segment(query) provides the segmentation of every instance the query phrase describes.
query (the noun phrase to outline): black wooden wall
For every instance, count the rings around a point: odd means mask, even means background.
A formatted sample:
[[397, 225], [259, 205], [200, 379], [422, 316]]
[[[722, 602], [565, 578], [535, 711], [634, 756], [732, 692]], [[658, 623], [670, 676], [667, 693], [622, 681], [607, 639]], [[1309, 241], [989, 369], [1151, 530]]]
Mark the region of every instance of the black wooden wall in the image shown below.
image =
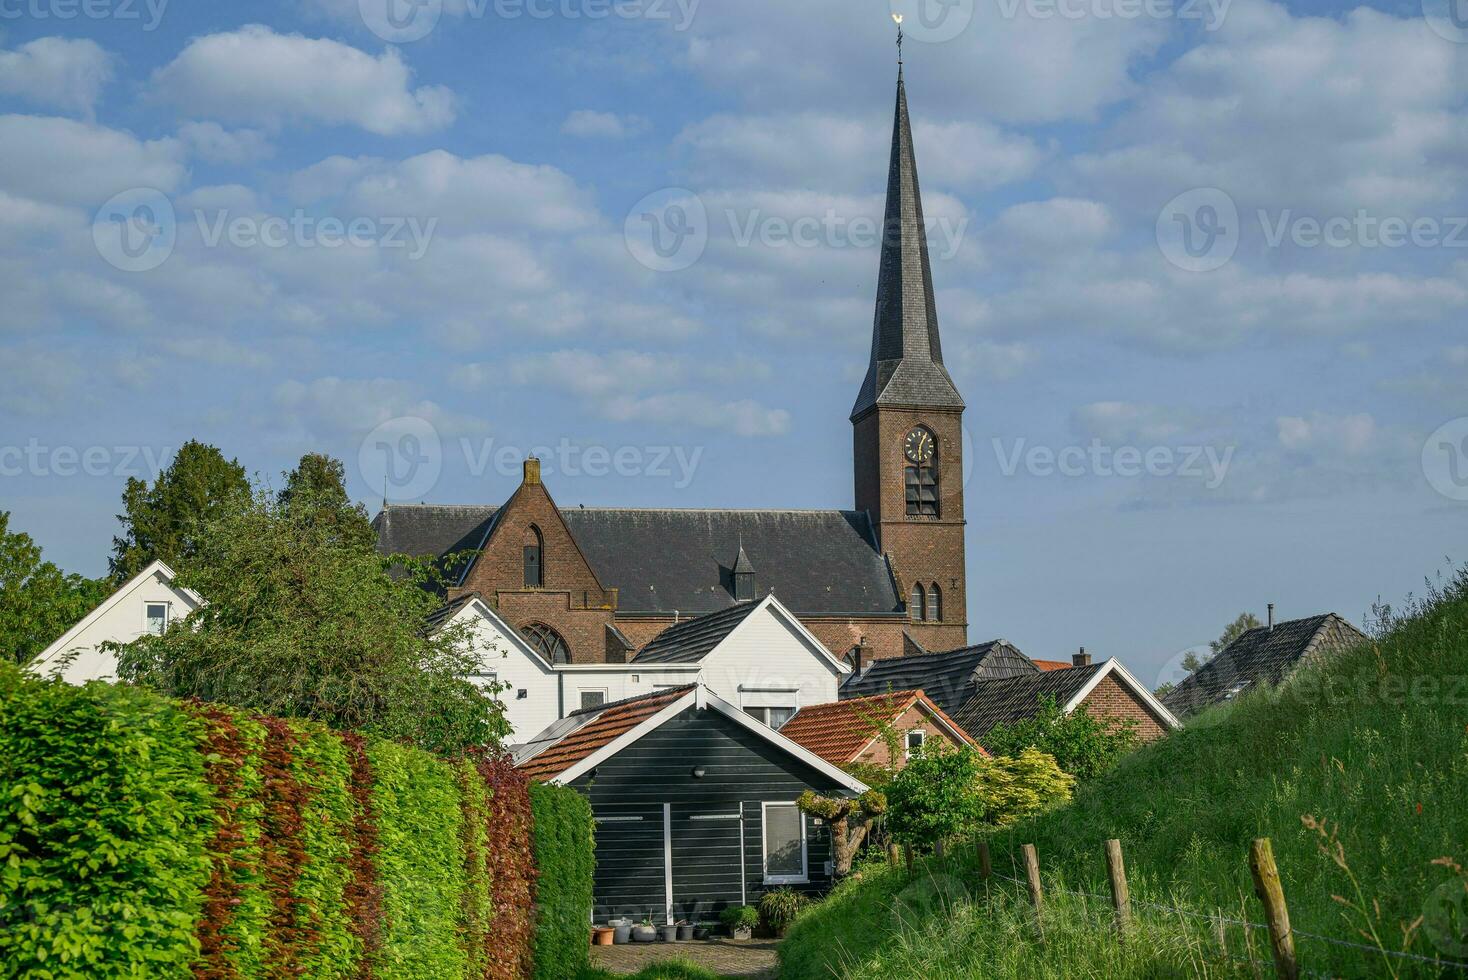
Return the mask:
[[[761, 802], [792, 802], [808, 788], [823, 793], [843, 792], [837, 783], [712, 709], [686, 711], [572, 784], [589, 797], [596, 819], [595, 922], [623, 916], [665, 922], [664, 804], [669, 804], [675, 918], [696, 922], [716, 922], [720, 910], [740, 902], [740, 811], [743, 806], [744, 877], [746, 901], [754, 905], [768, 886], [763, 883]], [[828, 828], [806, 815], [809, 883], [789, 886], [814, 895], [830, 886], [830, 841]], [[702, 779], [692, 775], [695, 767], [705, 770]]]

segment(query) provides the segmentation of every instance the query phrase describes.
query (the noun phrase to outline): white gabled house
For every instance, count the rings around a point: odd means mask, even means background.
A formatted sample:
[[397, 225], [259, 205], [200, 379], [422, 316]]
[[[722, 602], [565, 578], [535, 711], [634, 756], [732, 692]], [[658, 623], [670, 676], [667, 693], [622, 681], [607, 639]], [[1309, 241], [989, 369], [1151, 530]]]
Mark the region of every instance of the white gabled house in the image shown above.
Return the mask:
[[115, 681], [117, 665], [116, 655], [101, 648], [106, 642], [125, 644], [145, 635], [162, 633], [174, 620], [186, 617], [204, 603], [198, 594], [175, 584], [176, 574], [165, 562], [156, 559], [136, 576], [124, 584], [37, 656], [26, 668], [33, 673], [44, 676], [56, 676], [69, 683], [82, 684], [92, 680]]
[[802, 706], [837, 701], [840, 677], [851, 669], [833, 656], [773, 595], [683, 622], [665, 629], [627, 663], [554, 664], [476, 595], [466, 595], [430, 616], [430, 630], [466, 623], [482, 666], [474, 678], [486, 686], [498, 685], [512, 731], [510, 743], [522, 742], [575, 711], [689, 685], [697, 681], [747, 714], [777, 729]]

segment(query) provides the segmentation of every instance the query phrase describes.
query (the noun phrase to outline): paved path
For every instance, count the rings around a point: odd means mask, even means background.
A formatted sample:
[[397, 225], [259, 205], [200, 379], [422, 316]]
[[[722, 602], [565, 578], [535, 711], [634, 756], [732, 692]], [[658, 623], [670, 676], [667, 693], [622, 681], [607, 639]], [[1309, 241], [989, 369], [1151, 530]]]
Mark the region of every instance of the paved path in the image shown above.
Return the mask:
[[650, 965], [667, 960], [682, 959], [696, 964], [723, 976], [772, 980], [777, 976], [776, 942], [764, 940], [737, 942], [725, 939], [715, 939], [703, 942], [693, 941], [688, 942], [628, 944], [606, 947], [592, 946], [593, 964], [612, 973], [634, 974]]

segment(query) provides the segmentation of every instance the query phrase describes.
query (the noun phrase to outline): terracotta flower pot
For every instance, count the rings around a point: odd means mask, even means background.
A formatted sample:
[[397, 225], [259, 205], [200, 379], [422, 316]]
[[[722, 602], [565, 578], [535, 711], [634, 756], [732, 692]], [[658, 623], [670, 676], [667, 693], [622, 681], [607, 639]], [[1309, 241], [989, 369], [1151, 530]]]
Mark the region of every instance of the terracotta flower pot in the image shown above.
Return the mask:
[[597, 927], [592, 930], [592, 939], [593, 945], [602, 946], [608, 946], [613, 944], [614, 934], [614, 930], [610, 927]]

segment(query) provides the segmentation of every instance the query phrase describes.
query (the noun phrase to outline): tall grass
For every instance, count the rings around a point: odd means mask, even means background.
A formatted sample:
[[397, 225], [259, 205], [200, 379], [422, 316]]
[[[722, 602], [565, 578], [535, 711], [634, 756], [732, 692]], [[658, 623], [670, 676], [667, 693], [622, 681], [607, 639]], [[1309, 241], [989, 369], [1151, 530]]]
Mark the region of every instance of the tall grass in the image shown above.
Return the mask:
[[[1367, 946], [1351, 949], [1298, 935], [1301, 963], [1310, 971], [1336, 976], [1465, 976], [1454, 968], [1384, 956], [1381, 949], [1468, 961], [1463, 865], [1468, 865], [1468, 575], [1461, 574], [1401, 615], [1387, 617], [1376, 641], [1301, 669], [1289, 682], [1192, 719], [1186, 729], [1129, 756], [1115, 771], [1083, 787], [1067, 807], [990, 838], [996, 872], [1018, 878], [1020, 844], [1035, 843], [1052, 890], [1043, 945], [1034, 933], [1015, 887], [1003, 881], [981, 889], [969, 846], [948, 864], [928, 861], [916, 878], [870, 865], [797, 923], [780, 954], [788, 977], [1077, 976], [1227, 975], [1245, 967], [1225, 959], [1206, 916], [1263, 921], [1246, 862], [1250, 839], [1267, 835], [1273, 844], [1295, 929]], [[1123, 842], [1140, 935], [1119, 945], [1106, 927], [1105, 904], [1064, 895], [1059, 890], [1108, 895], [1102, 842], [1113, 836]], [[1229, 957], [1254, 957], [1265, 975], [1271, 970], [1263, 934], [1234, 927], [1226, 937]], [[936, 905], [902, 898], [936, 889], [948, 897]], [[1192, 916], [1161, 912], [1139, 903], [1183, 908]]]

